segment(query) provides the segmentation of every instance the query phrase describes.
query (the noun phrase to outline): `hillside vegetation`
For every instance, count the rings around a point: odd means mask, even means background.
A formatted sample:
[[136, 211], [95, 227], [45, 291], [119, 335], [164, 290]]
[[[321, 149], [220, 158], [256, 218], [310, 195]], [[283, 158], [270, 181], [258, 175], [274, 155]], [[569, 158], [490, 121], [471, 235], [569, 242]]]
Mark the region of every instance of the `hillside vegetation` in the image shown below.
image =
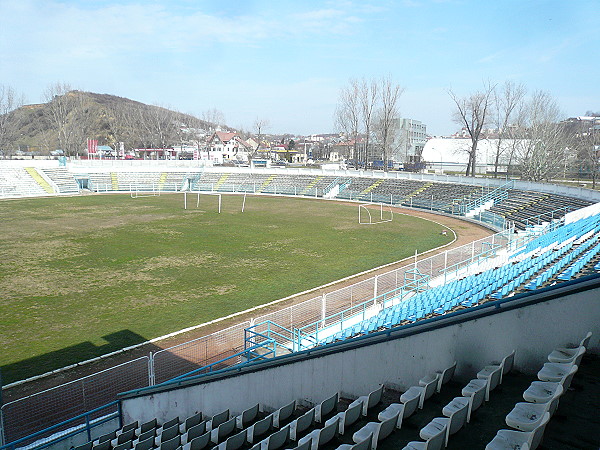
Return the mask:
[[213, 125], [190, 115], [159, 106], [149, 105], [118, 96], [73, 90], [61, 95], [56, 95], [50, 102], [23, 106], [7, 114], [3, 121], [4, 125], [0, 142], [0, 149], [7, 157], [21, 151], [36, 154], [47, 154], [56, 149], [62, 149], [68, 155], [85, 154], [87, 139], [97, 139], [99, 145], [109, 145], [114, 149], [118, 148], [118, 143], [123, 141], [125, 149], [140, 148], [163, 148], [178, 143], [195, 141], [208, 129], [213, 128]]

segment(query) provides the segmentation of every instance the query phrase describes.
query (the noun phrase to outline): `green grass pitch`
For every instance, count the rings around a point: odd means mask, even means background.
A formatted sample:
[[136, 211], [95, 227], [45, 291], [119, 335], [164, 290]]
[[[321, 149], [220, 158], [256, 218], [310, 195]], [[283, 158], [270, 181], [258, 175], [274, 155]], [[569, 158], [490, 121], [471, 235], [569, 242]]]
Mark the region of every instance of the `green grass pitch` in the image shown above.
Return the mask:
[[440, 225], [414, 217], [395, 215], [393, 222], [359, 226], [357, 206], [306, 199], [248, 197], [245, 212], [241, 213], [242, 196], [223, 196], [222, 214], [217, 214], [217, 197], [203, 195], [199, 209], [195, 208], [195, 195], [187, 198], [193, 209], [183, 210], [183, 194], [161, 196], [132, 199], [129, 195], [99, 195], [63, 198], [44, 198], [0, 201], [1, 234], [0, 287], [2, 298], [0, 305], [0, 363], [5, 383], [38, 374], [271, 301], [387, 263], [392, 262], [449, 242], [452, 236], [440, 236]]

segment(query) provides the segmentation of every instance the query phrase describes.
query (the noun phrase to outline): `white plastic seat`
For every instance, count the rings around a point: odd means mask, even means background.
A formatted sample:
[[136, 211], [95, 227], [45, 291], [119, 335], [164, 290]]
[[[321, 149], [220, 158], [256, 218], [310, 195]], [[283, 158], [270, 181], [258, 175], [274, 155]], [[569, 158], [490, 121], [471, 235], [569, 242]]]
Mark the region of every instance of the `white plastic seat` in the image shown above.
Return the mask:
[[424, 401], [431, 397], [435, 392], [437, 385], [437, 379], [431, 379], [427, 382], [423, 382], [426, 384], [422, 386], [412, 386], [405, 392], [401, 396], [401, 402], [405, 403], [416, 395], [419, 396], [419, 408], [422, 409], [424, 404]]
[[378, 416], [378, 420], [382, 422], [392, 417], [397, 415], [397, 419], [396, 428], [401, 428], [402, 420], [410, 416], [415, 412], [418, 407], [420, 399], [420, 396], [414, 396], [403, 403], [393, 403], [380, 412]]
[[566, 363], [544, 363], [543, 367], [537, 374], [538, 380], [543, 381], [560, 382], [565, 376], [569, 374], [573, 366], [578, 364]]
[[529, 432], [502, 429], [498, 431], [494, 438], [485, 448], [485, 450], [491, 450], [528, 449], [535, 450], [539, 445], [542, 439], [545, 428], [550, 418], [550, 413], [545, 413], [539, 425], [533, 430]]
[[562, 386], [564, 393], [569, 387], [574, 374], [578, 371], [578, 366], [572, 366], [571, 370], [558, 382], [542, 381], [533, 381], [531, 384], [523, 394], [524, 400], [531, 403], [545, 403], [551, 400], [558, 387]]
[[467, 413], [466, 422], [469, 423], [471, 418], [472, 413], [478, 409], [483, 403], [485, 399], [485, 388], [484, 387], [474, 392], [472, 396], [466, 397], [456, 397], [449, 403], [443, 408], [442, 412], [446, 417], [450, 417], [450, 414], [462, 408], [466, 405], [467, 409]]
[[325, 427], [334, 420], [338, 419], [338, 430], [339, 434], [343, 435], [347, 427], [350, 426], [360, 419], [363, 408], [362, 403], [355, 403], [357, 404], [352, 404], [344, 411], [337, 414], [333, 417], [329, 419], [325, 422]]
[[438, 371], [434, 374], [430, 374], [424, 377], [419, 380], [419, 386], [425, 386], [434, 379], [436, 382], [436, 392], [441, 392], [442, 386], [452, 379], [454, 375], [457, 363], [456, 360], [452, 365], [442, 371]]
[[494, 371], [499, 367], [501, 368], [499, 383], [501, 385], [504, 375], [512, 370], [514, 363], [515, 349], [510, 354], [504, 357], [501, 362], [492, 362], [492, 364], [486, 366], [481, 370], [477, 374], [477, 378], [482, 379], [486, 378]]
[[321, 423], [325, 417], [333, 411], [337, 405], [339, 395], [336, 391], [336, 393], [324, 400], [319, 404], [315, 406], [315, 422]]
[[370, 450], [371, 446], [372, 435], [369, 435], [365, 440], [358, 443], [353, 444], [343, 444], [337, 447], [336, 450]]
[[361, 442], [368, 438], [369, 435], [372, 435], [371, 448], [373, 450], [377, 449], [378, 442], [384, 439], [392, 433], [396, 425], [397, 420], [397, 416], [393, 416], [382, 422], [370, 422], [354, 433], [352, 438], [355, 443]]
[[485, 400], [489, 401], [490, 392], [498, 386], [500, 378], [502, 371], [502, 367], [496, 365], [496, 368], [488, 374], [486, 378], [482, 378], [472, 379], [462, 390], [462, 396], [469, 396], [473, 394], [476, 390], [479, 390], [485, 383]]
[[462, 404], [462, 406], [446, 409], [447, 417], [436, 417], [427, 425], [420, 430], [420, 437], [425, 440], [429, 439], [437, 434], [440, 430], [445, 428], [446, 432], [445, 437], [445, 447], [448, 443], [449, 436], [457, 432], [465, 425], [468, 412], [468, 402]]
[[586, 352], [586, 347], [580, 346], [575, 349], [565, 348], [558, 348], [552, 351], [548, 356], [548, 361], [554, 363], [569, 363], [579, 365], [581, 358]]
[[352, 402], [349, 406], [353, 406], [358, 403], [362, 403], [362, 415], [366, 417], [368, 409], [369, 409], [378, 404], [381, 400], [384, 386], [382, 385], [378, 388], [367, 395], [358, 397], [357, 399]]
[[435, 434], [431, 435], [425, 442], [416, 441], [412, 441], [407, 444], [402, 450], [442, 450], [445, 446], [446, 431], [445, 427], [437, 429]]
[[338, 430], [338, 423], [339, 419], [335, 418], [337, 419], [331, 421], [322, 428], [314, 430], [299, 440], [297, 444], [301, 445], [309, 441], [311, 442], [311, 450], [315, 450], [331, 441], [336, 435]]
[[507, 425], [521, 431], [531, 431], [537, 427], [541, 421], [545, 413], [548, 412], [552, 417], [558, 405], [559, 399], [563, 392], [563, 388], [560, 384], [549, 401], [545, 403], [540, 403], [518, 402], [515, 406], [507, 415], [505, 421]]

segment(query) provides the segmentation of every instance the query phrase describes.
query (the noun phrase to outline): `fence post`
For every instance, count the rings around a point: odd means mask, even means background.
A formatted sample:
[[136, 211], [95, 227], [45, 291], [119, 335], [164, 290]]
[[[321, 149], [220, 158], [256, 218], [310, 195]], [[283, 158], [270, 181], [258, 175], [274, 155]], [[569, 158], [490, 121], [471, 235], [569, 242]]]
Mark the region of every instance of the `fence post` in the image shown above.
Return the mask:
[[148, 380], [149, 386], [154, 386], [155, 384], [155, 376], [154, 357], [154, 353], [150, 351], [149, 355], [148, 368]]
[[379, 275], [375, 275], [374, 280], [374, 286], [373, 297], [375, 298], [377, 297], [378, 287], [378, 279]]

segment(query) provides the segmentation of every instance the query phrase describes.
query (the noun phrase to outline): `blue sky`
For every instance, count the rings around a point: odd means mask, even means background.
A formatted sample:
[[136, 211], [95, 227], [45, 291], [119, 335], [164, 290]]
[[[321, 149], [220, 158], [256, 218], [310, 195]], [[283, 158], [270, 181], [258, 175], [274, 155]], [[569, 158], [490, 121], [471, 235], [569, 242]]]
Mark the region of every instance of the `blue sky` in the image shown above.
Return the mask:
[[224, 113], [228, 125], [249, 130], [257, 117], [271, 121], [270, 132], [302, 134], [334, 132], [333, 116], [340, 88], [351, 78], [390, 76], [405, 89], [400, 106], [401, 115], [425, 122], [431, 135], [449, 134], [458, 128], [451, 120], [452, 105], [448, 88], [463, 96], [480, 88], [485, 80], [500, 84], [509, 79], [523, 84], [530, 90], [548, 90], [558, 101], [566, 117], [582, 115], [588, 110], [600, 111], [600, 39], [598, 31], [600, 0], [543, 1], [431, 0], [377, 1], [256, 1], [198, 0], [110, 1], [0, 0], [0, 82], [25, 95], [28, 104], [44, 101], [44, 91], [51, 83], [64, 82], [78, 89], [121, 96], [146, 103], [163, 105], [200, 116], [202, 112], [215, 107]]

